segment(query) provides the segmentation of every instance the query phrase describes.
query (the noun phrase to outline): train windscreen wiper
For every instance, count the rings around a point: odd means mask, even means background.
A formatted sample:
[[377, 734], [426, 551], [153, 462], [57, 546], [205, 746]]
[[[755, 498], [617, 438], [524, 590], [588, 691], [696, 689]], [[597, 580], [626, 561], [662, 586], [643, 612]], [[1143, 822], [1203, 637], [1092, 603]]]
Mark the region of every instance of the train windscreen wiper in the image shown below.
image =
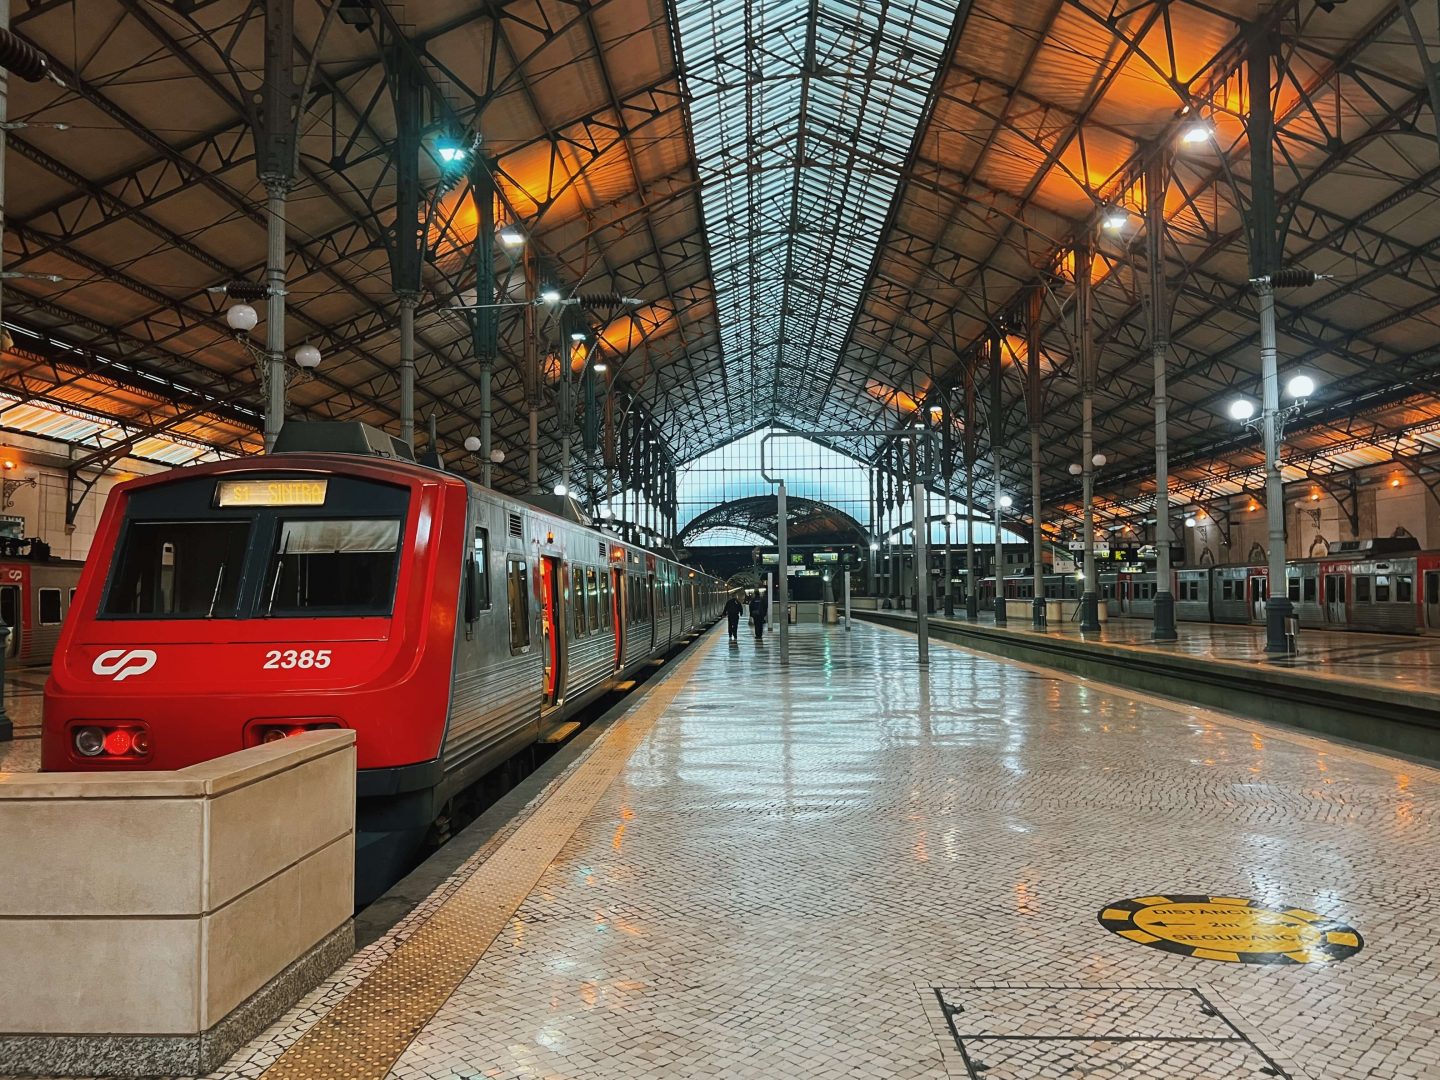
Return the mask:
[[216, 582], [212, 593], [212, 597], [206, 617], [208, 619], [213, 618], [215, 610], [223, 583], [226, 565], [223, 561], [219, 567]]

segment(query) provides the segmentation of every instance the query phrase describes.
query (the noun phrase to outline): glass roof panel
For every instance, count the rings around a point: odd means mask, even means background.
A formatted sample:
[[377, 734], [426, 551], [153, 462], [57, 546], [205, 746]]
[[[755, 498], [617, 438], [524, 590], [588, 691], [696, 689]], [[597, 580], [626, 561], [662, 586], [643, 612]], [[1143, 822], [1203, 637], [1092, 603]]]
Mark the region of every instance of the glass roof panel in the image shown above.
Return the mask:
[[[720, 0], [677, 6], [679, 47], [688, 94], [724, 360], [727, 367], [732, 428], [746, 428], [775, 419], [781, 403], [817, 408], [854, 314], [932, 84], [943, 61], [954, 10], [932, 0], [899, 0], [879, 6], [848, 0]], [[805, 373], [805, 386], [783, 385], [787, 368]]]

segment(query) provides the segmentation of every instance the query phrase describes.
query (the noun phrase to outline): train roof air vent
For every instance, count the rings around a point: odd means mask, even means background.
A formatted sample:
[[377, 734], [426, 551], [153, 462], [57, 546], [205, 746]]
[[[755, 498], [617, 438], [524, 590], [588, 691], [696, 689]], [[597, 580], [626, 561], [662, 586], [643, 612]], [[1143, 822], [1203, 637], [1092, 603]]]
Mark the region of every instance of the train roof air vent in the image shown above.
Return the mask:
[[511, 512], [508, 516], [508, 533], [510, 537], [519, 538], [523, 538], [523, 528], [521, 516]]
[[352, 453], [414, 462], [415, 458], [412, 449], [401, 440], [369, 425], [359, 422], [301, 421], [286, 421], [277, 437], [272, 453], [310, 452], [329, 453]]
[[607, 544], [603, 541], [602, 541], [597, 544], [598, 550], [598, 556], [602, 561], [607, 558], [608, 550]]

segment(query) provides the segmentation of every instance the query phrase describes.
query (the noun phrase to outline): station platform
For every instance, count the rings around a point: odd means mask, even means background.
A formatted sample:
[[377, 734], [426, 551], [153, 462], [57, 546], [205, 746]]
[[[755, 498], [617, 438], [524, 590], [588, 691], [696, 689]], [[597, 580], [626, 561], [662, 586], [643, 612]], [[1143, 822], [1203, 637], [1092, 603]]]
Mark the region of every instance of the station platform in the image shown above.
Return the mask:
[[776, 640], [729, 642], [717, 627], [670, 664], [626, 710], [540, 788], [395, 927], [370, 944], [216, 1075], [227, 1078], [815, 1077], [1021, 1078], [1432, 1078], [1440, 1076], [1440, 947], [1431, 912], [1440, 875], [1440, 770], [1319, 738], [1104, 686], [936, 642], [922, 674], [912, 634], [858, 622], [855, 627], [793, 627], [790, 665], [781, 669]]
[[[1180, 623], [1177, 642], [1154, 642], [1151, 620], [1110, 617], [1099, 634], [1083, 634], [1072, 621], [1033, 631], [1028, 604], [1022, 619], [1016, 616], [1013, 605], [1009, 622], [997, 627], [992, 613], [981, 613], [975, 620], [929, 615], [930, 635], [1007, 658], [1039, 665], [1260, 720], [1276, 722], [1437, 763], [1440, 759], [1440, 638], [1304, 629], [1294, 655], [1265, 654], [1262, 626]], [[857, 618], [913, 632], [917, 623], [912, 609], [857, 610]]]
[[[1098, 641], [1132, 649], [1151, 650], [1168, 655], [1180, 655], [1206, 661], [1261, 665], [1273, 669], [1302, 671], [1323, 678], [1342, 679], [1440, 694], [1440, 637], [1370, 633], [1302, 628], [1297, 653], [1290, 656], [1265, 656], [1265, 628], [1259, 625], [1182, 622], [1177, 624], [1178, 641], [1166, 643], [1154, 642], [1151, 619], [1112, 616], [1104, 624]], [[1075, 620], [1047, 626], [1045, 634], [1071, 640], [1086, 640]], [[1029, 610], [1022, 619], [1011, 618], [1003, 629], [1031, 634]], [[980, 613], [976, 624], [994, 628], [994, 613]], [[881, 614], [914, 617], [913, 611], [889, 610]], [[932, 614], [932, 620], [944, 615]]]

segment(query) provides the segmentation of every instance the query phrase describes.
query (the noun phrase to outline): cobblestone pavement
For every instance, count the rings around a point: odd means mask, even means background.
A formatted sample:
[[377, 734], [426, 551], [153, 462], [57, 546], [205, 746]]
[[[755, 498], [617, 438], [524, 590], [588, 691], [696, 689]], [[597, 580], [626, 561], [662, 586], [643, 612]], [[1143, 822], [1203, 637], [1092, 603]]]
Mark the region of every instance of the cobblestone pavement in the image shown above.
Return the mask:
[[[388, 956], [397, 956], [513, 843], [541, 860], [494, 940], [392, 1067], [399, 1078], [942, 1077], [1226, 1080], [1239, 1077], [1440, 1078], [1440, 942], [1432, 923], [1440, 874], [1440, 771], [1410, 763], [933, 644], [928, 677], [916, 673], [913, 636], [860, 624], [852, 631], [797, 627], [789, 670], [780, 670], [775, 640], [732, 646], [712, 632], [683, 684], [646, 729], [612, 730], [570, 773], [598, 767], [607, 740], [624, 739], [624, 759], [583, 816], [572, 801], [554, 819], [545, 795], [402, 926], [365, 952], [231, 1063], [223, 1076], [255, 1076]], [[1355, 928], [1365, 945], [1346, 959], [1302, 963], [1227, 963], [1161, 950], [1105, 929], [1098, 916], [1129, 899], [1160, 906], [1168, 895], [1250, 901], [1263, 924], [1303, 935], [1311, 918]]]

